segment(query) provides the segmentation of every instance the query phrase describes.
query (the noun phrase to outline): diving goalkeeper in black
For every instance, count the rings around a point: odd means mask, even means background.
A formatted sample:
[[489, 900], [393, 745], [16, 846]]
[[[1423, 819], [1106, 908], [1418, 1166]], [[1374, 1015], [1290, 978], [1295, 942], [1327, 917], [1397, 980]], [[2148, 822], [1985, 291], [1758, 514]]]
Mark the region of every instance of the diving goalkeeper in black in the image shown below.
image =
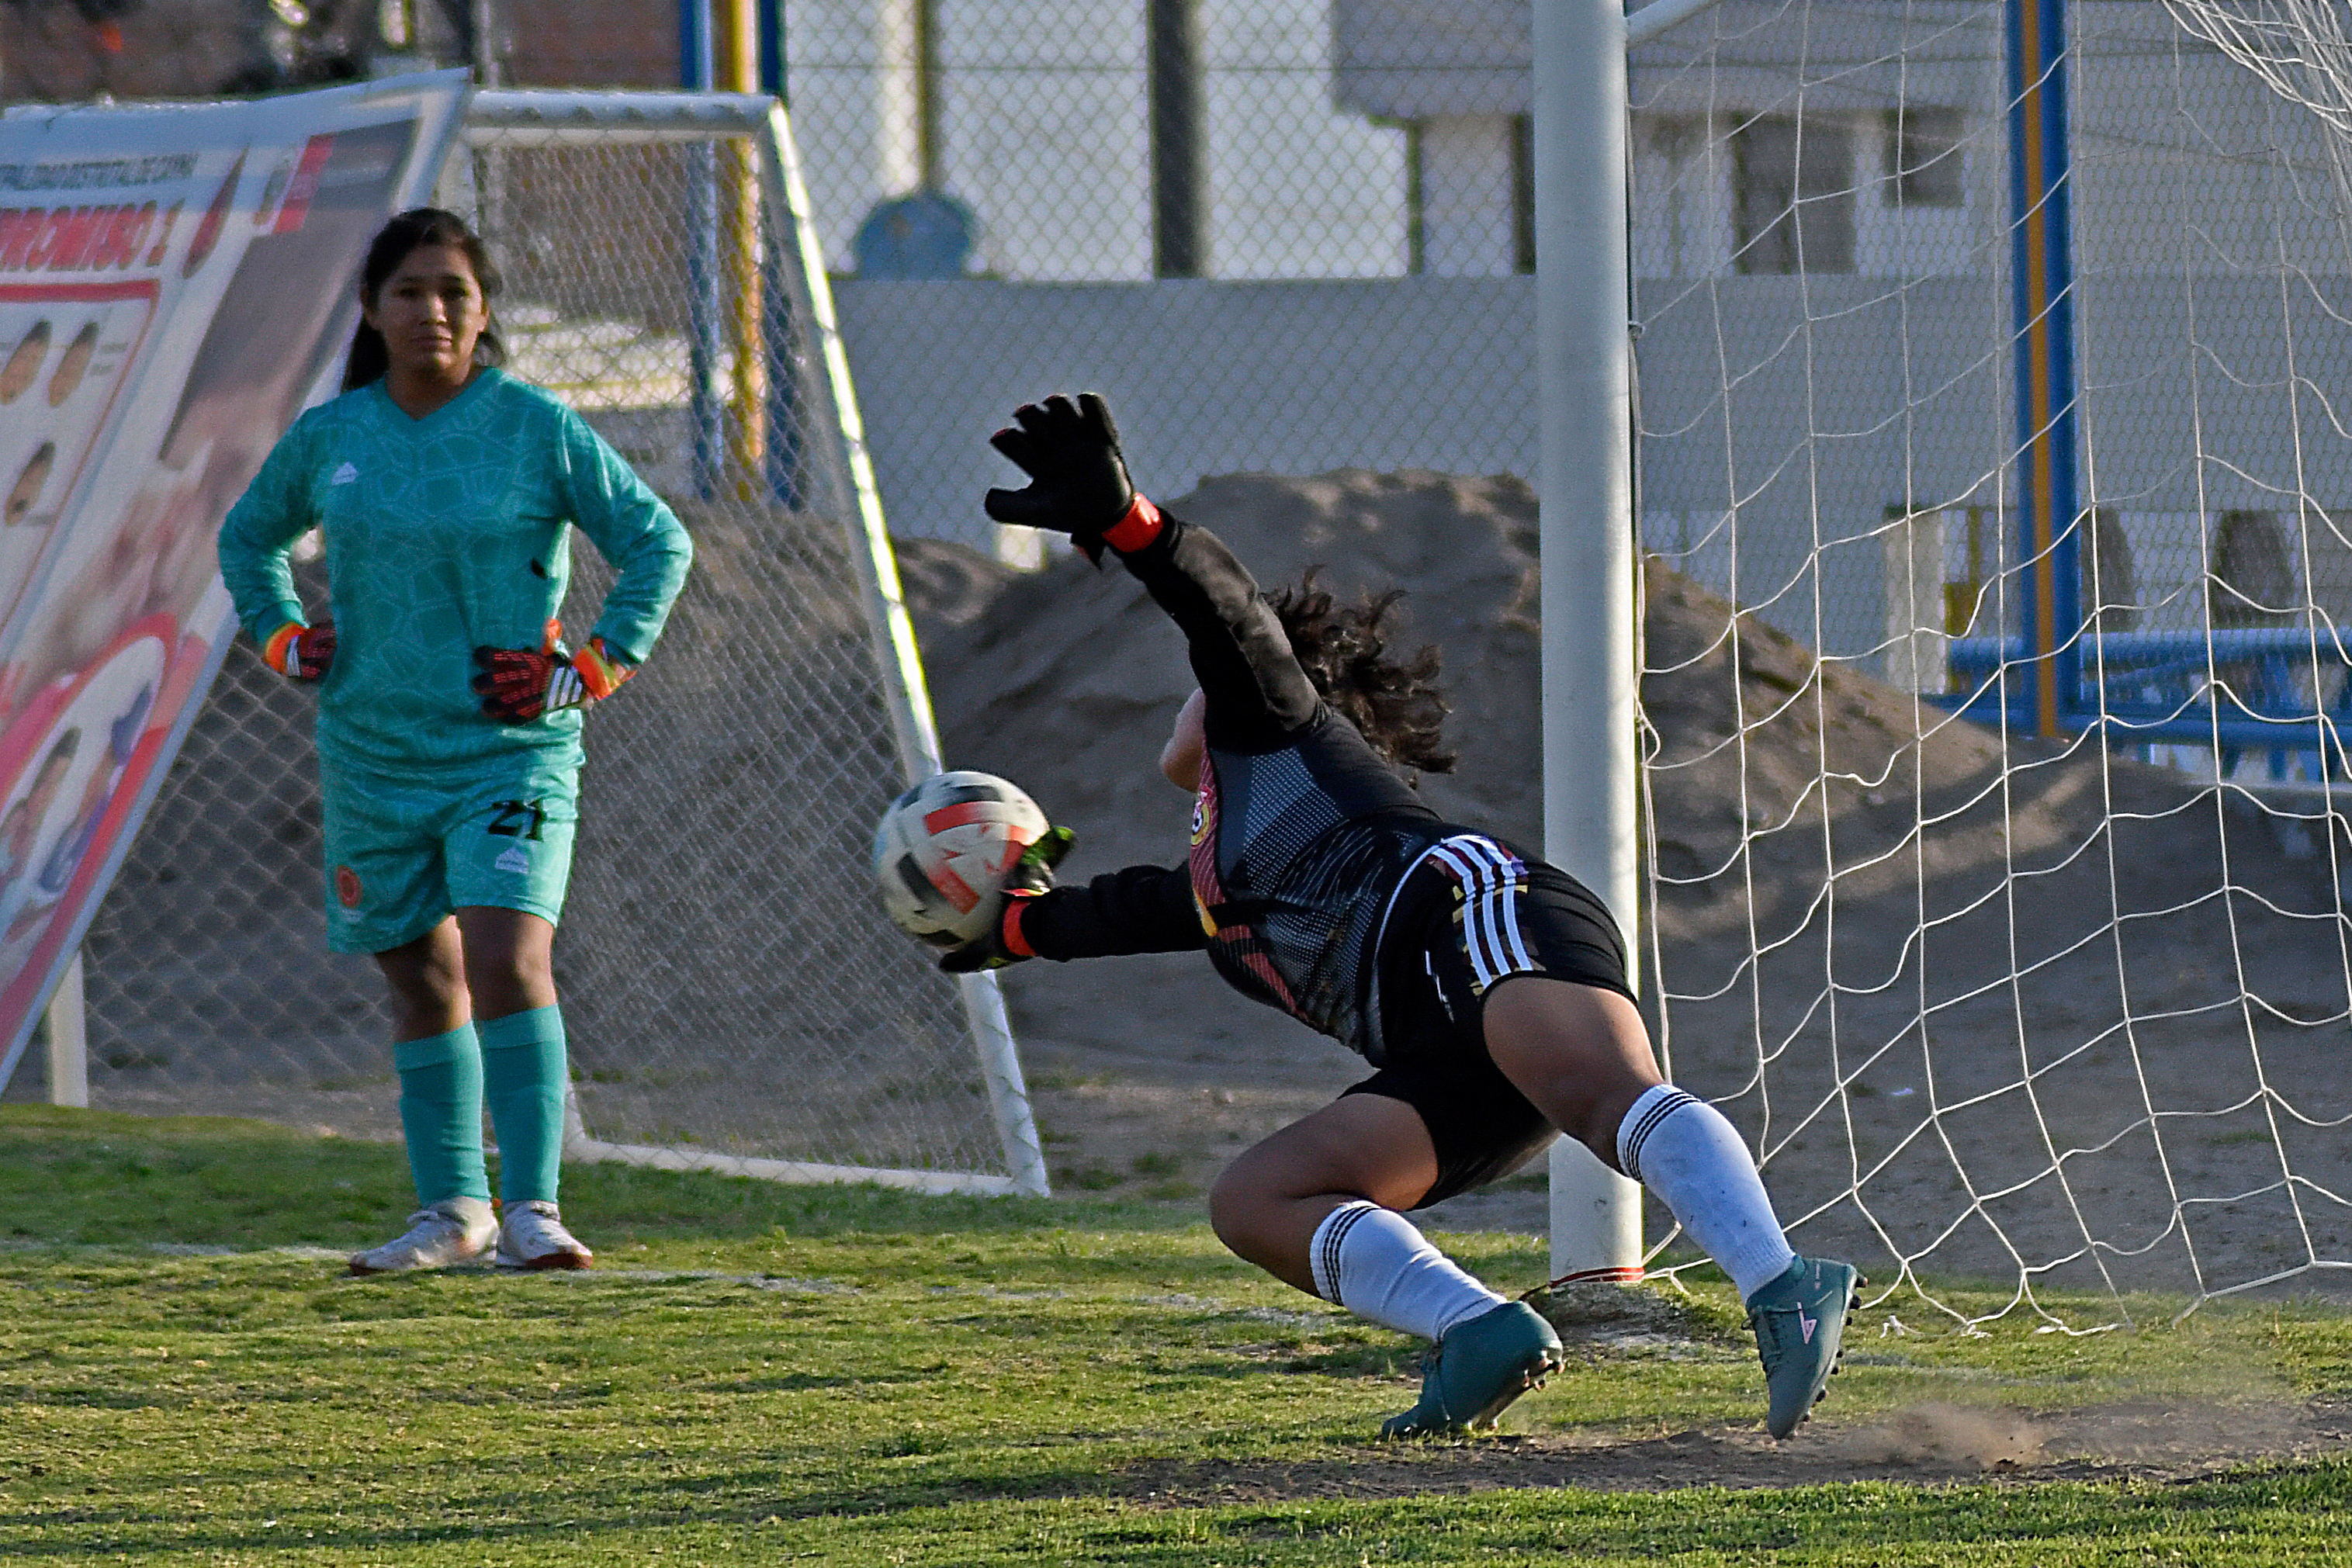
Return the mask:
[[1656, 1195], [1736, 1282], [1759, 1338], [1774, 1436], [1790, 1433], [1823, 1392], [1858, 1281], [1849, 1264], [1799, 1258], [1789, 1246], [1745, 1144], [1714, 1107], [1663, 1082], [1626, 979], [1623, 942], [1605, 905], [1571, 877], [1503, 840], [1438, 818], [1400, 769], [1448, 770], [1434, 650], [1405, 662], [1386, 656], [1381, 623], [1396, 592], [1349, 608], [1308, 583], [1269, 599], [1216, 537], [1160, 509], [1132, 488], [1108, 409], [1092, 394], [1023, 407], [992, 443], [1031, 482], [985, 497], [992, 518], [1066, 533], [1090, 556], [1115, 555], [1181, 628], [1197, 682], [1160, 759], [1163, 773], [1196, 796], [1189, 854], [1181, 866], [1138, 865], [1062, 888], [1034, 859], [1014, 871], [998, 927], [942, 960], [950, 969], [1202, 948], [1228, 984], [1347, 1044], [1374, 1069], [1343, 1096], [1239, 1155], [1212, 1190], [1212, 1223], [1232, 1250], [1288, 1282], [1382, 1324], [1434, 1341], [1418, 1404], [1384, 1425], [1388, 1437], [1452, 1431], [1486, 1423], [1559, 1363], [1559, 1339], [1535, 1311], [1487, 1290], [1434, 1249], [1402, 1214], [1509, 1174], [1564, 1132]]

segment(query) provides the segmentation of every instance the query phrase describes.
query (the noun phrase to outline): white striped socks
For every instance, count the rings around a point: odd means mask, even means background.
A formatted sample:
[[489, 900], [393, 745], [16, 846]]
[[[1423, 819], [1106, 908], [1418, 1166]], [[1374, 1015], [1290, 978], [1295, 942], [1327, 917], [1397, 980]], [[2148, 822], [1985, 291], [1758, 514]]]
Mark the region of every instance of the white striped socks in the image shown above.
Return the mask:
[[1688, 1233], [1729, 1275], [1743, 1300], [1784, 1271], [1794, 1258], [1748, 1149], [1728, 1120], [1705, 1102], [1669, 1084], [1657, 1084], [1638, 1098], [1622, 1123], [1617, 1141], [1620, 1169], [1661, 1198]]
[[1341, 1205], [1324, 1219], [1310, 1242], [1310, 1267], [1318, 1295], [1381, 1325], [1436, 1341], [1454, 1324], [1505, 1301], [1440, 1254], [1405, 1218], [1361, 1199]]

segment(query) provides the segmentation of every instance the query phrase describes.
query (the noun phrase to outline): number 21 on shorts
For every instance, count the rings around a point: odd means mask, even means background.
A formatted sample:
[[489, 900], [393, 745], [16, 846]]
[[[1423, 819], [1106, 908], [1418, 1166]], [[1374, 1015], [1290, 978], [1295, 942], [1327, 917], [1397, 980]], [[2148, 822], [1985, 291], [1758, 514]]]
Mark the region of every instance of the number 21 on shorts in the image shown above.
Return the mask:
[[498, 812], [485, 830], [490, 836], [519, 837], [533, 842], [540, 841], [546, 815], [538, 798], [526, 800], [497, 800], [491, 803]]

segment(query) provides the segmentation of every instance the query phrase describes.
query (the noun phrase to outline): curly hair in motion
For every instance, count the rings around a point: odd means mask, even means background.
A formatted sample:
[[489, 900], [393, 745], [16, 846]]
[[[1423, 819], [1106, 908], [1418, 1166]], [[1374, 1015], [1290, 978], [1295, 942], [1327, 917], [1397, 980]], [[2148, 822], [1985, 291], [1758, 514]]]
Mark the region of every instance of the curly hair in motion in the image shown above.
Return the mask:
[[1320, 568], [1309, 567], [1299, 585], [1278, 590], [1267, 597], [1302, 667], [1323, 699], [1354, 725], [1374, 748], [1399, 766], [1432, 773], [1451, 772], [1458, 757], [1443, 745], [1443, 726], [1450, 708], [1438, 684], [1441, 658], [1436, 647], [1426, 644], [1406, 661], [1386, 656], [1383, 620], [1406, 593], [1401, 588], [1366, 596], [1360, 604], [1344, 605], [1316, 584]]

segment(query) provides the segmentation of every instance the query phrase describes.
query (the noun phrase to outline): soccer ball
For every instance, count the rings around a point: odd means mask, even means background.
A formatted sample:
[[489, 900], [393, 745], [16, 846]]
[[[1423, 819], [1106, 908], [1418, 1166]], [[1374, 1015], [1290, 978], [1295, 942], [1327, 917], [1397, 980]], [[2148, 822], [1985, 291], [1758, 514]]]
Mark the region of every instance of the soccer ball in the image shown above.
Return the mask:
[[897, 926], [923, 941], [942, 947], [956, 947], [983, 936], [1001, 915], [1003, 877], [1024, 851], [1048, 831], [1048, 820], [1029, 796], [1009, 781], [983, 772], [957, 769], [929, 778], [897, 798], [876, 829], [870, 861], [886, 911]]

